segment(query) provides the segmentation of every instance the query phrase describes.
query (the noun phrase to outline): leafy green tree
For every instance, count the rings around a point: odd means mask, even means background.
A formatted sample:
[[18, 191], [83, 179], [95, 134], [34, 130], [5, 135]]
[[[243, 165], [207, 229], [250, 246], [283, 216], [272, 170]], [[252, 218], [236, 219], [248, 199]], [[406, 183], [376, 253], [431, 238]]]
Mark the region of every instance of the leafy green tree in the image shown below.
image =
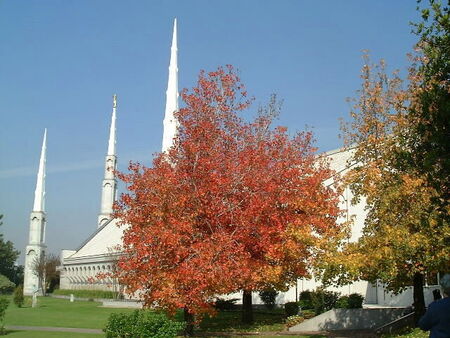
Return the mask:
[[419, 36], [416, 79], [418, 88], [417, 95], [410, 108], [410, 118], [414, 120], [414, 124], [409, 142], [410, 148], [409, 157], [410, 163], [419, 169], [421, 173], [425, 175], [428, 183], [436, 189], [438, 195], [433, 202], [438, 205], [442, 217], [449, 221], [450, 217], [450, 112], [450, 3], [443, 5], [441, 1], [429, 0], [429, 6], [420, 10], [423, 21], [414, 25], [414, 32]]
[[15, 288], [15, 284], [9, 280], [6, 276], [2, 275], [0, 275], [0, 295], [6, 294], [10, 294], [14, 289]]
[[278, 291], [273, 289], [267, 289], [259, 292], [259, 296], [265, 305], [268, 310], [270, 310], [274, 309], [276, 301], [276, 298], [278, 294]]
[[[20, 253], [19, 251], [15, 250], [13, 243], [11, 241], [7, 241], [3, 238], [3, 234], [0, 233], [0, 274], [4, 275], [10, 280], [15, 280], [16, 274], [16, 270], [15, 263]], [[1, 220], [4, 216], [0, 214], [0, 227], [3, 223]]]

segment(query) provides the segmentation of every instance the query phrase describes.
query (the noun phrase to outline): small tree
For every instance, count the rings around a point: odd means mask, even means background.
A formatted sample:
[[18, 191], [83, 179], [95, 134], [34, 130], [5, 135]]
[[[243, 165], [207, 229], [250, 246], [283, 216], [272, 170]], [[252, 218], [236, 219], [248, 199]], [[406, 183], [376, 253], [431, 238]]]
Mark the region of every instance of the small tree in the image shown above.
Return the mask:
[[24, 286], [20, 285], [14, 290], [13, 296], [13, 300], [17, 307], [21, 308], [22, 307], [24, 302], [23, 287]]
[[276, 298], [278, 294], [278, 291], [272, 289], [268, 289], [259, 292], [259, 296], [265, 305], [267, 309], [272, 310], [275, 306]]
[[56, 267], [60, 265], [60, 261], [58, 256], [53, 254], [45, 255], [43, 252], [43, 254], [35, 258], [32, 264], [32, 269], [34, 274], [38, 277], [39, 281], [39, 288], [41, 289], [42, 295], [45, 295], [47, 290], [54, 281], [58, 278], [59, 274]]

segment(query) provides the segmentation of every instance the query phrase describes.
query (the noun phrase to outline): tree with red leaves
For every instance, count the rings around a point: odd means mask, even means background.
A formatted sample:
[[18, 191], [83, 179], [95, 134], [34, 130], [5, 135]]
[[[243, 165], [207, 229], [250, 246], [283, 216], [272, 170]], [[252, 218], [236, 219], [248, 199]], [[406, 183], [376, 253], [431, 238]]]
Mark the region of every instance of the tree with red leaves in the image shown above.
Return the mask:
[[241, 82], [231, 66], [209, 73], [201, 72], [197, 86], [190, 91], [184, 90], [182, 96], [186, 106], [176, 114], [179, 126], [173, 147], [166, 153], [157, 154], [151, 169], [135, 163], [129, 166], [129, 173], [118, 175], [127, 185], [129, 192], [123, 195], [115, 207], [115, 216], [128, 226], [124, 232], [123, 253], [118, 263], [119, 276], [127, 291], [139, 295], [147, 306], [159, 307], [172, 313], [183, 307], [186, 313], [199, 316], [215, 312], [211, 302], [215, 296], [240, 291], [244, 292], [244, 321], [251, 322], [251, 292], [269, 287], [285, 290], [300, 277], [308, 276], [308, 269], [328, 246], [336, 240], [341, 232], [336, 220], [339, 214], [337, 192], [322, 183], [332, 175], [327, 163], [318, 159], [312, 146], [312, 135], [308, 132], [300, 133], [290, 139], [285, 128], [270, 128], [277, 107], [274, 100], [249, 123], [238, 115], [247, 109], [251, 103]]

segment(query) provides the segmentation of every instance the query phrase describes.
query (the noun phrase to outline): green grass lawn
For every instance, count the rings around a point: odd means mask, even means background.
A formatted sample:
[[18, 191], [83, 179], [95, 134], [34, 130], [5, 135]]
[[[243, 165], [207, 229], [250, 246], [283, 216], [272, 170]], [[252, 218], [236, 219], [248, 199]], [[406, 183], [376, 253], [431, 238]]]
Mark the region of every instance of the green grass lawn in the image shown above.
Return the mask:
[[[84, 328], [103, 329], [111, 313], [130, 312], [134, 310], [130, 309], [103, 308], [99, 302], [77, 301], [72, 303], [68, 300], [46, 297], [40, 297], [38, 301], [38, 307], [34, 308], [30, 306], [31, 300], [27, 299], [25, 307], [18, 308], [12, 302], [6, 311], [5, 326], [38, 326], [61, 327]], [[239, 332], [281, 332], [285, 330], [284, 323], [284, 314], [282, 310], [275, 310], [271, 312], [263, 311], [254, 311], [255, 323], [251, 325], [245, 325], [241, 323], [241, 313], [237, 311], [221, 312], [215, 317], [205, 318], [196, 331], [200, 333], [217, 332], [235, 332], [237, 338]], [[39, 338], [44, 337], [66, 337], [71, 338], [102, 337], [102, 334], [75, 333], [10, 330], [7, 336], [12, 338], [31, 337]], [[416, 329], [401, 335], [389, 337], [420, 338], [428, 338], [428, 333]], [[293, 337], [288, 335], [271, 336], [267, 335], [266, 338], [273, 337], [279, 338], [284, 337]], [[317, 338], [325, 336], [313, 335], [311, 336], [300, 336], [304, 338]], [[176, 318], [181, 321], [181, 313]]]
[[428, 338], [429, 336], [429, 332], [427, 332], [423, 331], [418, 328], [417, 328], [413, 330], [407, 330], [409, 331], [396, 335], [384, 335], [381, 337], [386, 338], [395, 338], [399, 337], [406, 338]]
[[[38, 297], [38, 307], [34, 308], [30, 306], [31, 300], [27, 299], [24, 307], [18, 308], [11, 302], [6, 312], [5, 321], [5, 326], [38, 326], [61, 327], [84, 328], [103, 329], [111, 313], [128, 312], [134, 311], [130, 309], [102, 308], [100, 303], [84, 301], [76, 301], [72, 303], [66, 299], [61, 299], [46, 297]], [[241, 315], [240, 311], [220, 312], [217, 317], [209, 318], [205, 318], [196, 332], [236, 332], [236, 338], [239, 332], [285, 331], [283, 310], [279, 310], [271, 312], [255, 312], [255, 323], [252, 325], [242, 325], [240, 319]], [[38, 338], [43, 337], [98, 337], [103, 336], [98, 334], [55, 332], [27, 331], [13, 330], [8, 333], [8, 337], [18, 338], [23, 337], [34, 337]], [[313, 337], [318, 338], [324, 336], [304, 336], [304, 338]], [[176, 318], [181, 321], [181, 313]], [[275, 337], [279, 338], [284, 336], [277, 336]], [[275, 336], [266, 336], [267, 338]]]
[[255, 322], [251, 325], [246, 325], [241, 323], [241, 311], [229, 311], [219, 312], [217, 316], [212, 318], [206, 317], [199, 326], [199, 331], [210, 332], [252, 332], [275, 331], [285, 331], [284, 320], [284, 310], [274, 310], [273, 312], [255, 311], [254, 316]]
[[70, 327], [75, 328], [84, 328], [103, 329], [106, 323], [110, 313], [127, 312], [134, 311], [130, 309], [105, 308], [99, 307], [102, 303], [82, 301], [76, 301], [72, 303], [69, 300], [46, 297], [38, 297], [38, 307], [31, 308], [29, 298], [26, 302], [26, 306], [19, 308], [11, 302], [6, 312], [5, 319], [5, 325], [30, 326]]

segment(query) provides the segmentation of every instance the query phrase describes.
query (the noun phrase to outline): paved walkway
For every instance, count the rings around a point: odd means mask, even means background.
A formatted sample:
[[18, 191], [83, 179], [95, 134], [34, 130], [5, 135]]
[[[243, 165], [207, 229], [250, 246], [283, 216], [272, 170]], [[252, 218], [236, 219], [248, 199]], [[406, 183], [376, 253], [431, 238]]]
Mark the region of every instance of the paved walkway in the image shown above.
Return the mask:
[[[370, 331], [364, 331], [354, 330], [354, 331], [316, 332], [261, 332], [257, 333], [245, 332], [235, 332], [231, 333], [223, 332], [214, 332], [202, 333], [196, 332], [194, 336], [201, 337], [227, 337], [262, 336], [273, 336], [282, 335], [287, 336], [312, 335], [316, 335], [320, 334], [329, 337], [342, 338], [346, 337], [361, 338], [367, 338], [378, 337]], [[101, 334], [104, 332], [99, 329], [77, 328], [51, 327], [25, 326], [6, 326], [5, 328], [8, 330], [37, 331], [66, 332], [82, 333]]]
[[29, 326], [6, 326], [4, 327], [8, 330], [13, 330], [34, 331], [46, 331], [61, 332], [65, 332], [86, 333], [101, 334], [104, 332], [100, 329], [76, 328], [53, 327], [49, 327]]
[[194, 337], [234, 337], [257, 336], [263, 337], [266, 336], [293, 336], [291, 337], [299, 336], [318, 335], [322, 335], [326, 337], [341, 338], [372, 338], [379, 337], [372, 332], [367, 330], [348, 330], [344, 331], [335, 331], [331, 332], [327, 331], [313, 332], [294, 332], [290, 331], [274, 332], [231, 332], [195, 332]]

